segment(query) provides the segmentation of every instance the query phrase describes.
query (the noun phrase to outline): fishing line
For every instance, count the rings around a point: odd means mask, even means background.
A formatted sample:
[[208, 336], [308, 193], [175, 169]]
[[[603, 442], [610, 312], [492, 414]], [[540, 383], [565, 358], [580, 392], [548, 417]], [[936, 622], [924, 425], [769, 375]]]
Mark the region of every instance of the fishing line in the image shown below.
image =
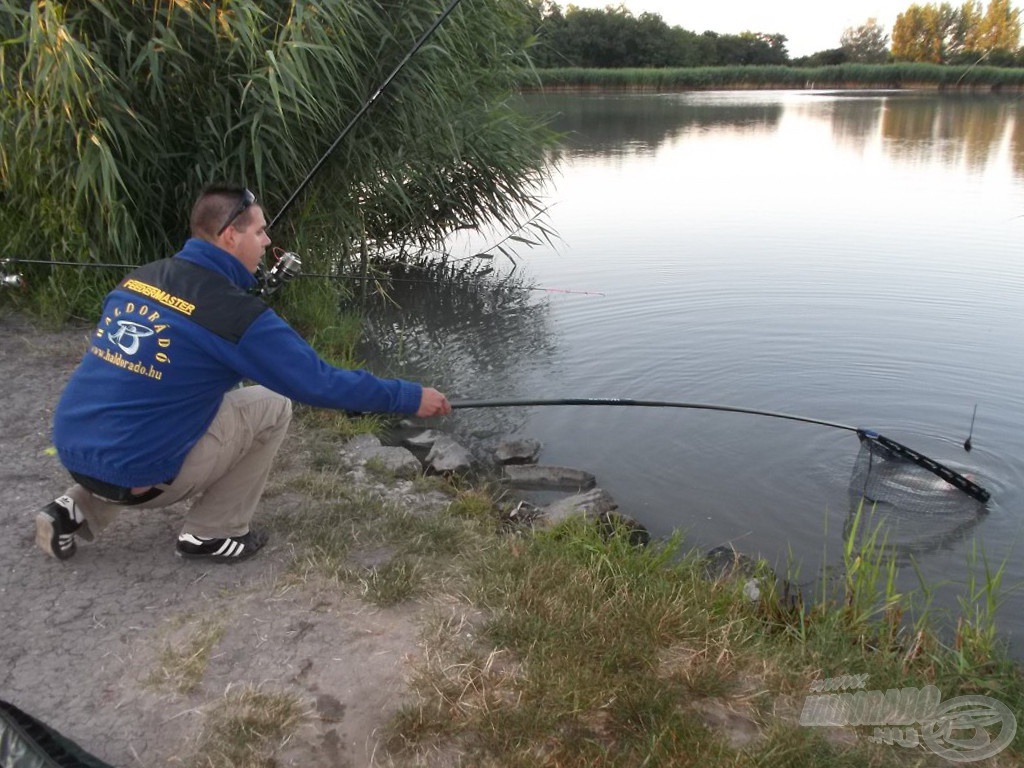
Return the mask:
[[972, 448], [972, 441], [973, 431], [977, 409], [977, 404], [975, 404], [972, 416], [968, 438], [965, 441], [963, 446], [965, 451], [970, 452]]
[[871, 456], [891, 462], [898, 461], [911, 463], [935, 475], [972, 498], [982, 503], [989, 501], [991, 493], [970, 479], [908, 447], [874, 431], [835, 422], [784, 413], [717, 404], [611, 398], [563, 398], [559, 399], [478, 400], [455, 401], [450, 403], [453, 409], [490, 408], [536, 406], [610, 406], [672, 408], [726, 412], [760, 416], [806, 423], [854, 432], [860, 440], [862, 449], [868, 451]]
[[[61, 261], [6, 258], [0, 261], [0, 285], [7, 287], [22, 287], [25, 281], [20, 274], [8, 273], [4, 270], [18, 264], [46, 265], [51, 266], [99, 268], [125, 270], [134, 269], [141, 265], [129, 264]], [[372, 281], [434, 285], [450, 285], [444, 281], [419, 278], [408, 278], [368, 275], [335, 275], [323, 273], [311, 273], [301, 272], [290, 276], [287, 279], [302, 278], [333, 279], [332, 280]], [[536, 286], [516, 286], [520, 290], [593, 296], [606, 296], [603, 292]]]

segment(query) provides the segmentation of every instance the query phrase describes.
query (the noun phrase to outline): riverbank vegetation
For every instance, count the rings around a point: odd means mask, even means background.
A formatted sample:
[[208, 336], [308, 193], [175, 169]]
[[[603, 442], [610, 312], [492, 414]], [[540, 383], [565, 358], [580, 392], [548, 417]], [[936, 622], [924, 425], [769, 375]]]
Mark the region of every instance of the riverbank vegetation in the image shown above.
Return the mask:
[[915, 89], [1013, 91], [1024, 87], [1024, 69], [983, 66], [951, 66], [916, 63], [894, 64], [846, 64], [814, 67], [768, 66], [697, 67], [685, 68], [608, 68], [598, 69], [576, 68], [546, 69], [523, 72], [519, 82], [522, 89], [685, 91], [689, 90], [862, 88], [867, 89]]
[[[271, 218], [353, 116], [435, 20], [438, 8], [426, 0], [411, 0], [398, 6], [369, 2], [234, 2], [227, 6], [192, 3], [83, 4], [49, 1], [0, 8], [0, 199], [0, 225], [6, 256], [24, 259], [133, 265], [175, 253], [187, 235], [187, 210], [202, 185], [219, 179], [240, 182], [254, 190]], [[322, 168], [312, 186], [271, 235], [291, 251], [300, 245], [309, 271], [361, 261], [367, 253], [401, 254], [436, 245], [451, 231], [489, 221], [515, 229], [537, 214], [536, 187], [546, 174], [546, 130], [505, 103], [518, 71], [529, 64], [522, 33], [528, 7], [518, 0], [487, 0], [459, 5]], [[93, 316], [99, 297], [121, 276], [117, 270], [34, 269], [24, 264], [30, 296], [46, 293], [56, 314]]]

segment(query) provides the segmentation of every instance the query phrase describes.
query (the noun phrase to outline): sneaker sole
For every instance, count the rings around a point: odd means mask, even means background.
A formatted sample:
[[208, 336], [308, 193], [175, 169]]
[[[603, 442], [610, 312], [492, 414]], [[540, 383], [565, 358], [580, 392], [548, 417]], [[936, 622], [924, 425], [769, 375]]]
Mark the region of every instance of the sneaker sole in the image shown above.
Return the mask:
[[257, 549], [237, 556], [229, 556], [205, 554], [194, 554], [186, 553], [176, 549], [175, 553], [177, 557], [188, 560], [201, 561], [206, 561], [219, 564], [235, 564], [251, 558], [257, 554], [261, 550]]
[[59, 538], [55, 528], [56, 521], [45, 513], [39, 513], [36, 517], [36, 544], [46, 554], [58, 560], [66, 560], [75, 554], [75, 547], [64, 555], [59, 548]]

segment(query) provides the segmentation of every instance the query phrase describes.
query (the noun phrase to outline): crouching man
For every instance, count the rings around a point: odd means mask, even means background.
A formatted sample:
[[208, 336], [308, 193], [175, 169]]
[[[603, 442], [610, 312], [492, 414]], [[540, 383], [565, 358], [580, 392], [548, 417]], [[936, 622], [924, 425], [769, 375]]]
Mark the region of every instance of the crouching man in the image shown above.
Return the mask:
[[[63, 393], [55, 413], [53, 438], [59, 457], [77, 483], [43, 509], [36, 517], [36, 542], [45, 553], [62, 560], [75, 555], [78, 537], [91, 541], [126, 507], [155, 508], [193, 499], [175, 546], [180, 557], [233, 564], [254, 555], [267, 541], [266, 535], [249, 527], [273, 460], [290, 424], [292, 399], [316, 406], [363, 412], [391, 412], [427, 417], [451, 413], [451, 406], [440, 391], [403, 380], [378, 378], [362, 370], [344, 370], [329, 365], [263, 301], [248, 291], [256, 284], [255, 272], [269, 243], [264, 213], [251, 192], [240, 187], [210, 186], [199, 195], [190, 216], [191, 237], [175, 256], [148, 264], [127, 275], [107, 297], [90, 346]], [[243, 378], [258, 384], [236, 389]]]

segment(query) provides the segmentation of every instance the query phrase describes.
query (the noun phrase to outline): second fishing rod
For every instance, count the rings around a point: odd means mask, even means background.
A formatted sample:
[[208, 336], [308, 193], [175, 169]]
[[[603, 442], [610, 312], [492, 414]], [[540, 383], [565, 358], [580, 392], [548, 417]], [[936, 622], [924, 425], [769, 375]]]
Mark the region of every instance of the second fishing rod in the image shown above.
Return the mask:
[[[361, 106], [295, 189], [267, 225], [267, 230], [271, 230], [283, 217], [296, 201], [337, 148], [341, 144], [397, 77], [403, 69], [462, 1], [452, 0], [449, 4], [420, 37], [392, 71]], [[256, 273], [258, 284], [257, 290], [264, 296], [268, 296], [275, 292], [286, 283], [301, 273], [301, 259], [296, 253], [285, 250], [268, 270], [261, 264]]]

